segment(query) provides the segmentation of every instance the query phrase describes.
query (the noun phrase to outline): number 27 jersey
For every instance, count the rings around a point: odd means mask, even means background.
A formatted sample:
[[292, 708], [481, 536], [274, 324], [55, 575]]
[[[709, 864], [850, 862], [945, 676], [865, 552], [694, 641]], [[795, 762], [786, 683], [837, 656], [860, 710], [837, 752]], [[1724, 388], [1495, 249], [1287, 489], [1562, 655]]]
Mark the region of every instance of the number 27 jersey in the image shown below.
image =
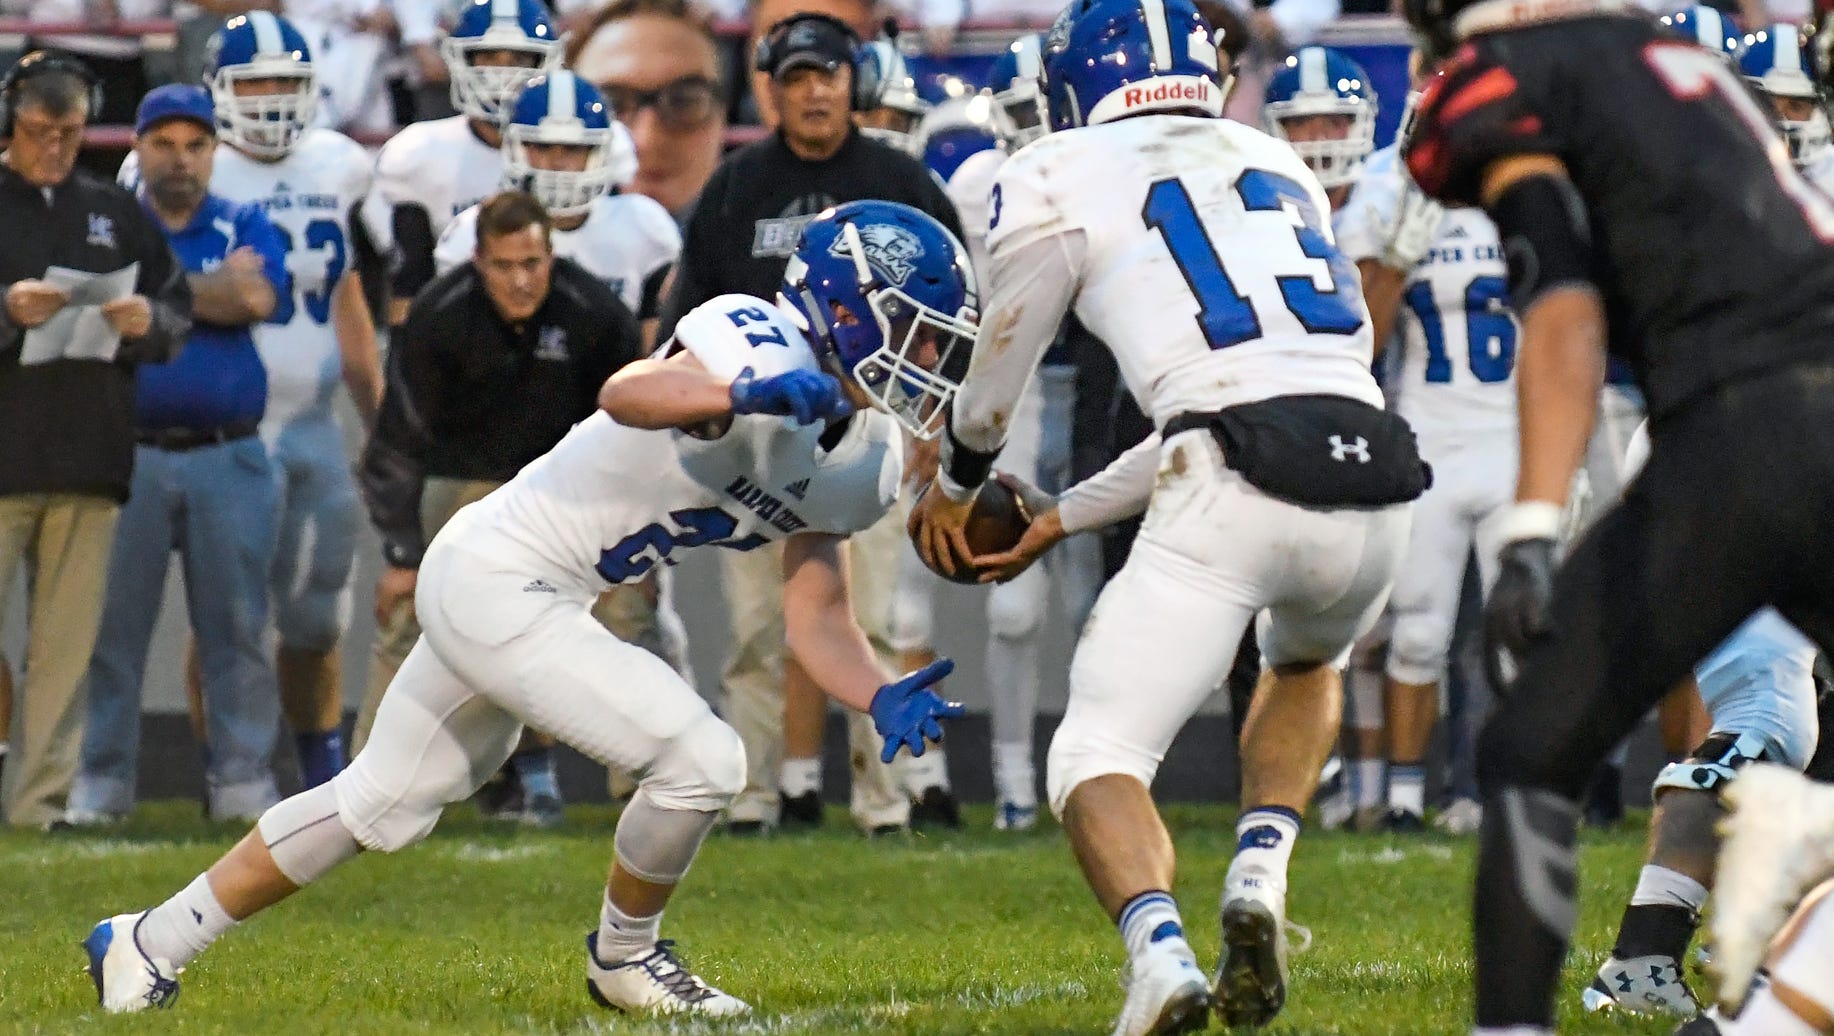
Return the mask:
[[1156, 115], [1118, 121], [1047, 136], [1014, 154], [1000, 170], [990, 201], [988, 247], [997, 268], [1001, 252], [1050, 236], [1081, 232], [1084, 244], [1074, 313], [1113, 353], [1123, 378], [1142, 407], [1159, 426], [1177, 413], [1212, 411], [1285, 394], [1335, 394], [1383, 404], [1371, 372], [1371, 332], [1356, 270], [1337, 250], [1326, 218], [1330, 208], [1314, 175], [1287, 145], [1245, 125], [1218, 119]]
[[[588, 592], [640, 579], [658, 564], [674, 564], [686, 549], [705, 546], [747, 551], [802, 531], [847, 535], [865, 529], [883, 517], [895, 500], [902, 477], [903, 442], [896, 420], [875, 410], [861, 409], [824, 445], [822, 424], [800, 426], [787, 417], [740, 415], [718, 439], [700, 439], [676, 429], [650, 430], [619, 425], [603, 412], [594, 413], [504, 487], [461, 512], [447, 528], [496, 555], [532, 557], [546, 573]], [[696, 307], [679, 321], [670, 351], [684, 349], [720, 378], [731, 378], [749, 366], [757, 378], [820, 367], [802, 333], [772, 304], [749, 296], [724, 294]]]

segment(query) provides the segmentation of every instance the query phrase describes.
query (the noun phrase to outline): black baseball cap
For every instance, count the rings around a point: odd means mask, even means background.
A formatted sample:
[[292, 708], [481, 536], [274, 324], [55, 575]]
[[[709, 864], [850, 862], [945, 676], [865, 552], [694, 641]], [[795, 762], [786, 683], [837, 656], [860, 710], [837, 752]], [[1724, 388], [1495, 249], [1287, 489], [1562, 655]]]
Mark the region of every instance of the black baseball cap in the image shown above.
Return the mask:
[[782, 28], [772, 48], [774, 61], [768, 70], [773, 78], [799, 67], [816, 67], [831, 72], [852, 63], [854, 56], [854, 38], [837, 22], [821, 17], [795, 16]]

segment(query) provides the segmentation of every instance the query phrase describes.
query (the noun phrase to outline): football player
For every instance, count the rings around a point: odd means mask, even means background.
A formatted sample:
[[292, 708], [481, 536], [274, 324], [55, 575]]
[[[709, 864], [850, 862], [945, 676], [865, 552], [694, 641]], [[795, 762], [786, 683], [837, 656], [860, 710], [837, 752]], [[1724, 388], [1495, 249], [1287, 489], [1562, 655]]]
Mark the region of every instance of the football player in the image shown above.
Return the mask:
[[[596, 87], [563, 69], [530, 80], [509, 106], [503, 132], [501, 187], [528, 190], [555, 219], [555, 254], [573, 259], [604, 281], [643, 322], [646, 347], [653, 343], [660, 287], [681, 248], [680, 230], [664, 208], [646, 196], [619, 191], [635, 175], [636, 155], [628, 130], [616, 120]], [[476, 235], [477, 206], [473, 205], [453, 219], [441, 236], [434, 255], [436, 270], [441, 273], [471, 259]]]
[[[1127, 564], [1102, 592], [1072, 659], [1068, 709], [1047, 753], [1047, 792], [1095, 897], [1117, 925], [1130, 959], [1127, 997], [1114, 1030], [1118, 1036], [1199, 1030], [1209, 1019], [1213, 985], [1198, 968], [1171, 892], [1174, 850], [1148, 788], [1171, 739], [1222, 681], [1256, 615], [1265, 669], [1243, 737], [1243, 813], [1222, 899], [1223, 954], [1213, 996], [1229, 1025], [1266, 1025], [1286, 1000], [1286, 881], [1301, 818], [1337, 732], [1343, 656], [1379, 614], [1408, 535], [1408, 506], [1427, 479], [1404, 422], [1383, 410], [1355, 268], [1334, 248], [1324, 188], [1292, 148], [1248, 126], [1224, 120], [1216, 37], [1189, 0], [1075, 0], [1049, 31], [1041, 62], [1051, 133], [1007, 158], [990, 194], [988, 301], [973, 364], [952, 407], [937, 486], [918, 502], [912, 526], [927, 564], [945, 573], [975, 570], [984, 579], [1011, 579], [1064, 536], [1146, 512]], [[1159, 430], [1038, 516], [1014, 551], [972, 559], [960, 532], [1005, 437], [1008, 416], [1070, 310], [1113, 352], [1125, 381]]]
[[1321, 46], [1306, 46], [1285, 58], [1268, 81], [1262, 115], [1266, 132], [1289, 143], [1305, 161], [1325, 189], [1334, 213], [1346, 202], [1363, 161], [1373, 152], [1378, 100], [1372, 81], [1361, 65], [1343, 53]]
[[508, 103], [535, 72], [558, 69], [562, 55], [558, 32], [541, 0], [464, 0], [460, 15], [440, 47], [450, 75], [452, 103], [459, 113], [449, 118], [409, 124], [389, 140], [378, 154], [374, 186], [361, 211], [371, 241], [391, 255], [389, 326], [398, 328], [415, 293], [435, 276], [434, 248], [440, 234], [454, 217], [499, 188], [503, 167], [500, 124]]
[[176, 973], [230, 927], [308, 885], [363, 849], [397, 851], [429, 834], [446, 804], [463, 798], [508, 756], [526, 722], [557, 731], [591, 758], [642, 777], [618, 824], [599, 928], [586, 938], [588, 992], [600, 1004], [633, 1012], [733, 1016], [748, 1005], [700, 981], [658, 935], [661, 913], [719, 814], [744, 785], [743, 749], [737, 735], [666, 663], [610, 634], [588, 615], [597, 595], [701, 546], [746, 550], [783, 540], [787, 641], [806, 671], [835, 698], [872, 716], [889, 760], [901, 746], [919, 754], [960, 709], [927, 689], [950, 670], [946, 660], [897, 680], [886, 677], [851, 612], [843, 539], [883, 517], [896, 496], [906, 432], [934, 436], [974, 335], [974, 278], [955, 239], [931, 217], [897, 203], [857, 202], [826, 211], [804, 229], [776, 302], [724, 294], [685, 314], [665, 349], [621, 369], [601, 389], [601, 409], [503, 488], [464, 509], [437, 534], [421, 566], [416, 605], [425, 633], [399, 671], [362, 752], [336, 780], [276, 805], [234, 849], [164, 905], [100, 921], [85, 944], [104, 1009], [126, 1012], [167, 1005], [177, 993]]
[[865, 44], [861, 59], [872, 71], [861, 74], [874, 76], [879, 83], [877, 108], [854, 115], [863, 133], [921, 159], [924, 155], [924, 140], [918, 129], [932, 106], [917, 91], [915, 80], [893, 40], [882, 39]]
[[[1575, 914], [1577, 801], [1594, 766], [1650, 708], [1759, 607], [1770, 603], [1824, 647], [1834, 643], [1834, 597], [1824, 549], [1834, 538], [1828, 428], [1834, 425], [1834, 307], [1834, 205], [1796, 170], [1771, 118], [1729, 62], [1613, 2], [1501, 4], [1480, 0], [1405, 0], [1408, 18], [1445, 62], [1424, 96], [1404, 154], [1417, 184], [1443, 204], [1482, 205], [1510, 246], [1510, 294], [1522, 326], [1517, 355], [1520, 443], [1516, 501], [1505, 515], [1501, 569], [1487, 605], [1488, 639], [1518, 667], [1481, 734], [1478, 775], [1484, 800], [1474, 920], [1478, 1032], [1525, 1035], [1552, 1032], [1555, 991]], [[1593, 425], [1608, 352], [1628, 364], [1649, 407], [1650, 460], [1616, 503], [1556, 566], [1561, 516]]]
[[[316, 787], [344, 768], [340, 639], [349, 619], [349, 583], [362, 513], [333, 404], [340, 379], [366, 427], [373, 423], [383, 390], [374, 322], [351, 260], [350, 235], [357, 208], [369, 189], [372, 165], [363, 147], [334, 130], [313, 127], [320, 86], [307, 43], [287, 20], [263, 10], [229, 18], [208, 42], [205, 81], [212, 94], [220, 140], [210, 190], [233, 201], [259, 203], [281, 235], [294, 288], [253, 335], [268, 379], [268, 404], [261, 428], [280, 481], [281, 510], [271, 590], [279, 640], [276, 667], [283, 710], [295, 735], [302, 785]], [[120, 172], [123, 183], [138, 182], [138, 159], [131, 153]]]
[[[1399, 350], [1386, 360], [1395, 407], [1419, 436], [1421, 454], [1434, 468], [1434, 483], [1416, 505], [1409, 548], [1390, 596], [1383, 714], [1372, 724], [1359, 714], [1377, 703], [1358, 701], [1359, 729], [1387, 726], [1386, 830], [1407, 832], [1424, 829], [1425, 760], [1435, 723], [1468, 557], [1475, 550], [1483, 587], [1495, 578], [1500, 515], [1512, 498], [1516, 449], [1515, 391], [1511, 376], [1518, 329], [1508, 305], [1504, 254], [1493, 224], [1478, 209], [1447, 211], [1423, 195], [1408, 176], [1396, 145], [1374, 152], [1364, 163], [1354, 191], [1335, 221], [1340, 251], [1358, 264], [1378, 348]], [[1372, 800], [1383, 784], [1382, 765], [1365, 754], [1357, 786]], [[1450, 822], [1467, 825], [1475, 803], [1467, 803]]]
[[[1759, 611], [1694, 669], [1694, 682], [1711, 720], [1710, 734], [1683, 759], [1663, 767], [1654, 782], [1649, 851], [1611, 953], [1581, 997], [1587, 1009], [1693, 1017], [1701, 1007], [1685, 978], [1682, 962], [1714, 878], [1713, 863], [1718, 844], [1714, 826], [1722, 815], [1717, 796], [1746, 765], [1760, 760], [1801, 770], [1815, 750], [1818, 733], [1814, 676], [1815, 645], [1772, 608]], [[1641, 427], [1633, 437], [1625, 468], [1634, 475], [1648, 455], [1648, 434]]]
[[1825, 192], [1834, 193], [1834, 146], [1830, 146], [1830, 124], [1813, 76], [1814, 61], [1811, 45], [1794, 24], [1778, 23], [1756, 32], [1740, 60], [1740, 70], [1754, 89], [1769, 102], [1794, 162], [1807, 178]]

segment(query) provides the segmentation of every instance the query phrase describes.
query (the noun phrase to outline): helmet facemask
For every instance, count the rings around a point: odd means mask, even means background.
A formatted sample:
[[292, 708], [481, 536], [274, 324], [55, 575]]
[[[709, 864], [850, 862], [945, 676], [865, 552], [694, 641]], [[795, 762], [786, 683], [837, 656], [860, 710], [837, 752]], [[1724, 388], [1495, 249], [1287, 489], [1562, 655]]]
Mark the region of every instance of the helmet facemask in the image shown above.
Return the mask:
[[[233, 145], [254, 156], [271, 159], [286, 156], [315, 119], [320, 87], [312, 64], [288, 56], [260, 57], [249, 63], [221, 67], [209, 82], [219, 133]], [[274, 93], [244, 93], [249, 84], [276, 81], [292, 83], [290, 88]]]
[[[525, 190], [535, 197], [552, 216], [565, 217], [587, 213], [593, 202], [629, 178], [634, 170], [623, 168], [615, 160], [616, 131], [611, 127], [593, 128], [577, 125], [561, 127], [533, 126], [512, 122], [503, 128], [504, 187]], [[578, 170], [546, 169], [537, 166], [529, 148], [543, 145], [580, 148], [586, 151], [584, 166]]]
[[1007, 89], [992, 93], [990, 115], [998, 136], [1007, 149], [1014, 151], [1047, 134], [1046, 113], [1041, 92], [1035, 79], [1015, 79]]
[[[492, 122], [500, 121], [507, 106], [532, 77], [560, 66], [561, 50], [555, 42], [529, 38], [516, 26], [494, 25], [482, 35], [475, 37], [448, 37], [441, 41], [441, 52], [450, 72], [452, 104], [459, 112], [471, 118]], [[481, 53], [504, 51], [526, 55], [533, 59], [533, 64], [479, 65], [473, 63], [474, 56]]]
[[[1291, 100], [1271, 102], [1264, 106], [1264, 120], [1269, 133], [1287, 142], [1315, 173], [1321, 186], [1328, 190], [1354, 183], [1364, 159], [1374, 150], [1375, 112], [1373, 106], [1354, 99], [1300, 95]], [[1348, 132], [1340, 139], [1294, 141], [1287, 135], [1286, 120], [1317, 115], [1346, 115], [1350, 121]]]

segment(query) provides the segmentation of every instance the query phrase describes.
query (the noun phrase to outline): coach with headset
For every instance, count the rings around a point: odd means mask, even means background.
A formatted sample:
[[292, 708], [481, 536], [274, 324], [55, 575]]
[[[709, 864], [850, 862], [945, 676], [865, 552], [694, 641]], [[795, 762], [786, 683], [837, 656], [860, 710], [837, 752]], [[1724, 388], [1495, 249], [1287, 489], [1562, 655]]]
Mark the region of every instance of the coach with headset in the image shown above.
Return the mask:
[[[960, 238], [959, 218], [944, 193], [919, 160], [859, 133], [851, 114], [879, 108], [882, 86], [856, 32], [839, 18], [800, 12], [775, 23], [758, 41], [753, 64], [764, 75], [778, 122], [771, 136], [731, 153], [713, 173], [688, 220], [673, 286], [662, 308], [657, 341], [666, 340], [680, 316], [719, 294], [739, 293], [774, 299], [803, 225], [824, 209], [844, 202], [871, 199], [901, 202], [931, 214]], [[815, 759], [805, 759], [779, 772], [783, 749], [781, 571], [773, 550], [723, 554], [724, 581], [735, 645], [725, 671], [726, 714], [747, 745], [748, 787], [729, 813], [734, 831], [760, 832], [779, 823], [781, 786], [786, 819], [820, 823]], [[877, 748], [852, 753], [871, 760], [868, 773], [854, 775], [854, 819], [869, 832], [901, 828], [909, 818], [910, 802], [879, 766]], [[856, 589], [882, 586], [887, 600], [874, 607], [874, 593], [857, 594], [856, 607], [869, 634], [884, 625], [889, 608], [890, 575], [877, 579], [855, 545]], [[867, 552], [886, 555], [894, 567], [896, 545]], [[811, 747], [791, 745], [791, 756], [806, 756]], [[870, 723], [857, 738], [871, 737]]]
[[[60, 818], [75, 767], [84, 709], [79, 692], [97, 635], [115, 521], [128, 492], [134, 454], [135, 363], [166, 361], [178, 351], [188, 331], [192, 299], [184, 276], [163, 235], [130, 192], [74, 167], [86, 124], [102, 103], [96, 78], [79, 60], [59, 52], [39, 51], [24, 56], [0, 81], [0, 242], [0, 288], [5, 294], [0, 310], [0, 588], [10, 587], [21, 560], [26, 566], [31, 593], [24, 683], [2, 797], [6, 818], [14, 827], [48, 827]], [[80, 274], [109, 274], [137, 264], [131, 294], [105, 301], [83, 300]]]

